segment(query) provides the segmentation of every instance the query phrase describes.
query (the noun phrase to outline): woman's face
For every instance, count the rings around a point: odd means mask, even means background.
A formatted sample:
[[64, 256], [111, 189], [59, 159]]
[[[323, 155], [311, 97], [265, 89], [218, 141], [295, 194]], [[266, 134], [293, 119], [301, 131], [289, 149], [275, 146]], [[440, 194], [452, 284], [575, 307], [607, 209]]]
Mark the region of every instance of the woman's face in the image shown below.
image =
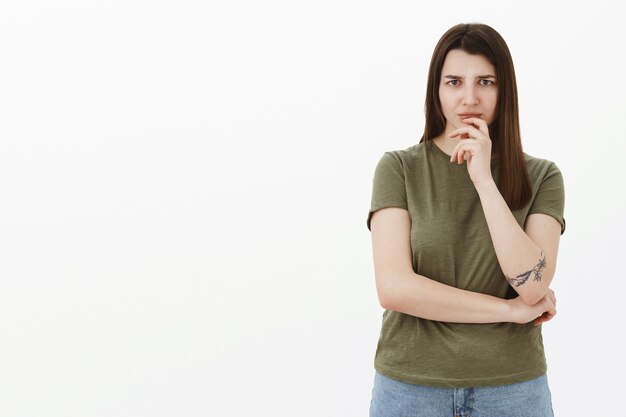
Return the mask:
[[[478, 117], [486, 121], [488, 126], [495, 120], [496, 114], [497, 97], [498, 93], [495, 68], [484, 55], [472, 55], [459, 49], [454, 49], [448, 52], [443, 65], [439, 90], [439, 97], [446, 123], [446, 132], [468, 125], [461, 120], [467, 117]], [[464, 113], [472, 113], [473, 115], [464, 115]]]

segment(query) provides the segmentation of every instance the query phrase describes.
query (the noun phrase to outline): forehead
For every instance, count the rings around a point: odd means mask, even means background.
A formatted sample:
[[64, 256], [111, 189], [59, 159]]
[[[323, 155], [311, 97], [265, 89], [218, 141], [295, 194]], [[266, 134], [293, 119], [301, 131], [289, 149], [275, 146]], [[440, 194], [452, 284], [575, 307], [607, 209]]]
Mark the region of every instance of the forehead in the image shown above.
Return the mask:
[[466, 76], [468, 75], [491, 74], [495, 75], [495, 68], [485, 56], [481, 55], [473, 55], [458, 49], [452, 49], [446, 56], [442, 69], [442, 76], [453, 74]]

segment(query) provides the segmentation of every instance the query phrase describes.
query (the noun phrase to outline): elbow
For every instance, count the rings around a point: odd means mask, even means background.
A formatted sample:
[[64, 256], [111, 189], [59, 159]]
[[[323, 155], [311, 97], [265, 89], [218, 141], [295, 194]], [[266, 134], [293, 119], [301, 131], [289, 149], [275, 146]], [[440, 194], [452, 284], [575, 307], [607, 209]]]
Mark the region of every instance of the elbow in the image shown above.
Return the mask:
[[385, 298], [382, 298], [379, 294], [379, 303], [382, 308], [386, 310], [393, 310], [392, 304], [391, 303], [389, 299]]
[[397, 303], [397, 289], [398, 285], [393, 280], [393, 276], [376, 276], [376, 285], [379, 303], [381, 307], [387, 310], [395, 310]]
[[389, 297], [382, 299], [379, 296], [379, 301], [382, 308], [386, 310], [403, 311], [404, 311], [402, 306], [404, 305], [401, 300], [397, 297]]
[[376, 286], [379, 302], [382, 307], [387, 310], [404, 311], [408, 304], [414, 303], [413, 297], [410, 297], [409, 294], [414, 294], [419, 291], [419, 284], [414, 280], [415, 274], [412, 269], [407, 269], [393, 268], [395, 269], [384, 271], [379, 271], [375, 274], [376, 280]]
[[548, 287], [541, 286], [537, 285], [537, 286], [533, 288], [529, 288], [527, 291], [519, 292], [521, 300], [527, 305], [532, 306], [536, 304], [542, 300], [546, 295], [548, 291]]
[[378, 298], [380, 306], [384, 309], [389, 310], [393, 310], [394, 303], [392, 295], [385, 291], [378, 290]]
[[520, 293], [520, 297], [525, 304], [531, 306], [532, 306], [538, 303], [545, 295], [538, 292], [525, 292], [521, 294]]
[[519, 288], [515, 287], [515, 288], [523, 302], [527, 305], [532, 306], [538, 303], [545, 297], [549, 290], [549, 285], [551, 284], [554, 274], [554, 270], [550, 271], [544, 271], [539, 281], [528, 281]]

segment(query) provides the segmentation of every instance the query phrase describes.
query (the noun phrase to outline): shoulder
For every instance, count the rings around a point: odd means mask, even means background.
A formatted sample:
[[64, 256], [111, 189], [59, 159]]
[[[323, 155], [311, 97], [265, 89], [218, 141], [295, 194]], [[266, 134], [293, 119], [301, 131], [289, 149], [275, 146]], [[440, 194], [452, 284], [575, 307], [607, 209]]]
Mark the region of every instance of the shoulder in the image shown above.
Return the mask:
[[528, 216], [538, 213], [548, 215], [554, 217], [561, 225], [561, 235], [565, 230], [566, 224], [563, 216], [565, 200], [565, 188], [562, 174], [556, 164], [552, 161], [546, 159], [538, 158], [525, 154], [527, 164], [527, 168], [533, 191], [533, 197], [529, 203], [530, 207], [528, 212]]
[[528, 154], [524, 152], [528, 173], [531, 180], [543, 179], [548, 176], [562, 176], [561, 172], [556, 163], [550, 160], [533, 156]]
[[418, 164], [425, 156], [425, 152], [424, 143], [419, 143], [404, 149], [385, 151], [381, 158], [379, 164], [382, 164], [395, 167], [400, 170], [405, 171]]

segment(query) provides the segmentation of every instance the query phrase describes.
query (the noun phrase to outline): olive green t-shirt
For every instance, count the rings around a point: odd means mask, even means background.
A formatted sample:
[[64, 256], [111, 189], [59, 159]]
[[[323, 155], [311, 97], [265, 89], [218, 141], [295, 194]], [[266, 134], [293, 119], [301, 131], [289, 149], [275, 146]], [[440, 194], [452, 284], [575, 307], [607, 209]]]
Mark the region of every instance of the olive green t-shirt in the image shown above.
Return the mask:
[[[405, 149], [384, 153], [375, 170], [371, 206], [367, 220], [368, 230], [373, 212], [386, 207], [400, 207], [408, 210], [411, 220], [411, 240], [413, 269], [416, 273], [454, 287], [508, 299], [517, 297], [517, 293], [508, 283], [499, 265], [478, 194], [470, 178], [466, 164], [450, 163], [450, 157], [434, 144], [428, 150], [424, 142]], [[442, 322], [424, 319], [392, 310], [385, 310], [374, 363], [376, 370], [389, 377], [409, 383], [446, 387], [461, 387], [502, 385], [526, 381], [544, 374], [547, 369], [540, 326], [534, 326], [532, 322], [523, 325], [507, 322], [483, 324]], [[561, 172], [553, 162], [524, 154], [532, 188], [532, 197], [526, 206], [512, 212], [518, 223], [523, 227], [527, 216], [534, 213], [542, 213], [552, 216], [561, 224], [561, 235], [565, 231], [564, 208], [564, 187]], [[500, 159], [492, 159], [491, 164], [493, 180], [498, 181]]]

